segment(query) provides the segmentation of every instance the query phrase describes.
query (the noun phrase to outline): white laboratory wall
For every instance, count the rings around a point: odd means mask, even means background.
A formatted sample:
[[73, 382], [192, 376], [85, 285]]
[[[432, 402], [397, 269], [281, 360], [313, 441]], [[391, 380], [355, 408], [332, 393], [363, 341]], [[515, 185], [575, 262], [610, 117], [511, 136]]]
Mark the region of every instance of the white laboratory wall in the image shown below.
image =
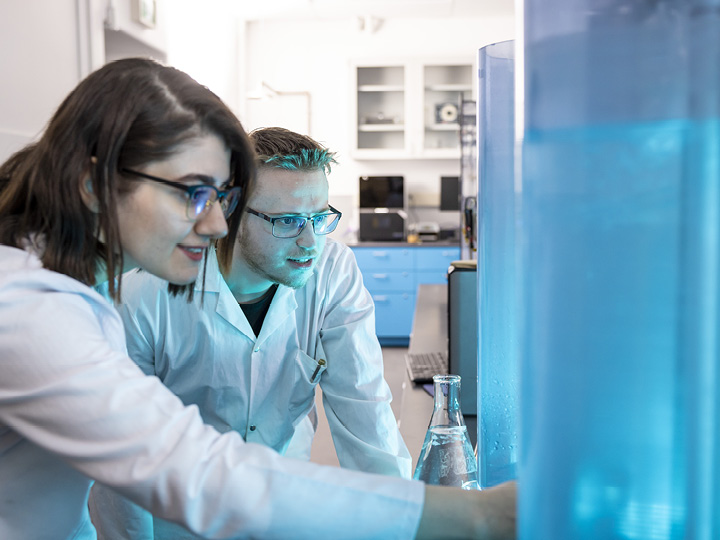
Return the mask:
[[[157, 0], [157, 24], [155, 28], [146, 28], [132, 18], [132, 3], [136, 0], [0, 0], [0, 78], [3, 82], [0, 92], [0, 162], [38, 136], [64, 97], [91, 71], [114, 59], [135, 55], [151, 56], [183, 69], [218, 94], [236, 113], [240, 113], [240, 95], [244, 73], [241, 60], [245, 26], [217, 0]], [[114, 30], [104, 28], [110, 6], [114, 12]]]
[[245, 24], [216, 0], [201, 2], [194, 0], [171, 0], [167, 4], [167, 63], [188, 73], [199, 82], [212, 90], [239, 116], [242, 109], [241, 96], [244, 85], [243, 50], [245, 39]]
[[0, 78], [2, 82], [0, 92], [0, 162], [33, 139], [41, 132], [49, 118], [65, 96], [80, 80], [83, 62], [78, 44], [77, 0], [1, 0], [0, 7]]
[[[108, 60], [138, 54], [164, 59], [165, 39], [164, 0], [156, 0], [158, 15], [156, 28], [147, 28], [132, 19], [132, 0], [0, 0], [0, 78], [3, 82], [0, 92], [0, 163], [12, 153], [39, 136], [47, 122], [65, 97], [91, 71], [100, 67]], [[104, 23], [111, 4], [115, 9], [115, 30], [106, 30]]]
[[[489, 18], [387, 18], [374, 33], [360, 29], [357, 19], [308, 21], [260, 21], [248, 23], [245, 50], [246, 87], [249, 96], [260, 91], [261, 81], [280, 92], [309, 93], [311, 110], [309, 119], [307, 102], [300, 96], [278, 97], [261, 100], [247, 99], [241, 118], [248, 129], [280, 123], [289, 129], [303, 130], [338, 153], [340, 163], [331, 174], [331, 200], [344, 200], [346, 208], [352, 212], [357, 205], [358, 177], [362, 175], [383, 174], [401, 174], [405, 176], [408, 189], [417, 204], [437, 204], [441, 175], [459, 175], [459, 160], [426, 160], [354, 161], [350, 155], [351, 133], [351, 105], [350, 72], [352, 59], [374, 59], [379, 62], [402, 58], [428, 59], [460, 56], [474, 62], [479, 48], [488, 44], [514, 38], [514, 17]], [[354, 220], [356, 216], [348, 216], [346, 223]]]

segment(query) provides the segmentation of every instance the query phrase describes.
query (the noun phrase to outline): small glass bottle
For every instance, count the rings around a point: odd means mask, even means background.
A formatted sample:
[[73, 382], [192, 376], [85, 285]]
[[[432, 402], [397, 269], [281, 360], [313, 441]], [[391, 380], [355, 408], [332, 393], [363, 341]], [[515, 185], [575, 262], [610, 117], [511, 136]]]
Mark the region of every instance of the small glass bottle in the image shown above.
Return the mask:
[[414, 474], [414, 479], [435, 485], [455, 486], [470, 490], [479, 489], [477, 463], [460, 407], [460, 375], [435, 375], [433, 379], [434, 385], [434, 409]]

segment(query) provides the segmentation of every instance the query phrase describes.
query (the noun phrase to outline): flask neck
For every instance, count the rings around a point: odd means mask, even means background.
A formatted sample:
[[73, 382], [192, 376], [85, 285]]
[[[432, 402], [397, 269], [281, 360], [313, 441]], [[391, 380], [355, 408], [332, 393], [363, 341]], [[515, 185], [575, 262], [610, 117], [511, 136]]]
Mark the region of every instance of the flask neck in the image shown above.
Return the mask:
[[454, 375], [437, 375], [433, 378], [434, 388], [434, 405], [432, 417], [430, 422], [431, 426], [465, 426], [464, 421], [460, 406], [460, 384], [461, 380], [460, 376]]

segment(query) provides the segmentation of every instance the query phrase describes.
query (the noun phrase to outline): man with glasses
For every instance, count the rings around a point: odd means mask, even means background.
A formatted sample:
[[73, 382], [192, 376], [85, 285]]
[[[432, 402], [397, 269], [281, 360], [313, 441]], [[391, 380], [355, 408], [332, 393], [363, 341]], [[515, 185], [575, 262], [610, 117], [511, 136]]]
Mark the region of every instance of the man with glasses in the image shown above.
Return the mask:
[[[337, 226], [342, 214], [328, 203], [328, 174], [335, 155], [311, 138], [280, 128], [265, 128], [249, 133], [258, 157], [258, 175], [248, 186], [236, 239], [228, 237], [218, 243], [217, 256], [209, 258], [203, 279], [198, 279], [193, 302], [168, 293], [166, 283], [141, 271], [123, 276], [123, 302], [119, 307], [125, 324], [129, 353], [145, 373], [156, 375], [187, 404], [196, 403], [205, 421], [221, 431], [237, 430], [247, 442], [265, 444], [286, 455], [308, 460], [316, 423], [315, 390], [320, 385], [326, 415], [341, 467], [410, 478], [411, 461], [390, 406], [391, 395], [383, 374], [382, 352], [374, 331], [374, 308], [350, 248], [327, 237]], [[158, 520], [103, 488], [95, 486], [90, 508], [101, 538], [196, 538], [179, 526]], [[236, 242], [231, 261], [225, 257], [230, 242]]]

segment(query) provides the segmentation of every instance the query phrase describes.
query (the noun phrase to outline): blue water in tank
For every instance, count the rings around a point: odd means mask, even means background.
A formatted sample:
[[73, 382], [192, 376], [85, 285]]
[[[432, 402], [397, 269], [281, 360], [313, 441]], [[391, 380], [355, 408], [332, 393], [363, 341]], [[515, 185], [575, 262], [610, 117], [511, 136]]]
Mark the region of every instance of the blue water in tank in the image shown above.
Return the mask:
[[[525, 2], [525, 125], [522, 162], [522, 354], [519, 528], [521, 540], [670, 540], [719, 538], [718, 517], [718, 330], [720, 133], [719, 11], [713, 2], [644, 1], [624, 2], [610, 0]], [[554, 21], [547, 13], [562, 13]]]

